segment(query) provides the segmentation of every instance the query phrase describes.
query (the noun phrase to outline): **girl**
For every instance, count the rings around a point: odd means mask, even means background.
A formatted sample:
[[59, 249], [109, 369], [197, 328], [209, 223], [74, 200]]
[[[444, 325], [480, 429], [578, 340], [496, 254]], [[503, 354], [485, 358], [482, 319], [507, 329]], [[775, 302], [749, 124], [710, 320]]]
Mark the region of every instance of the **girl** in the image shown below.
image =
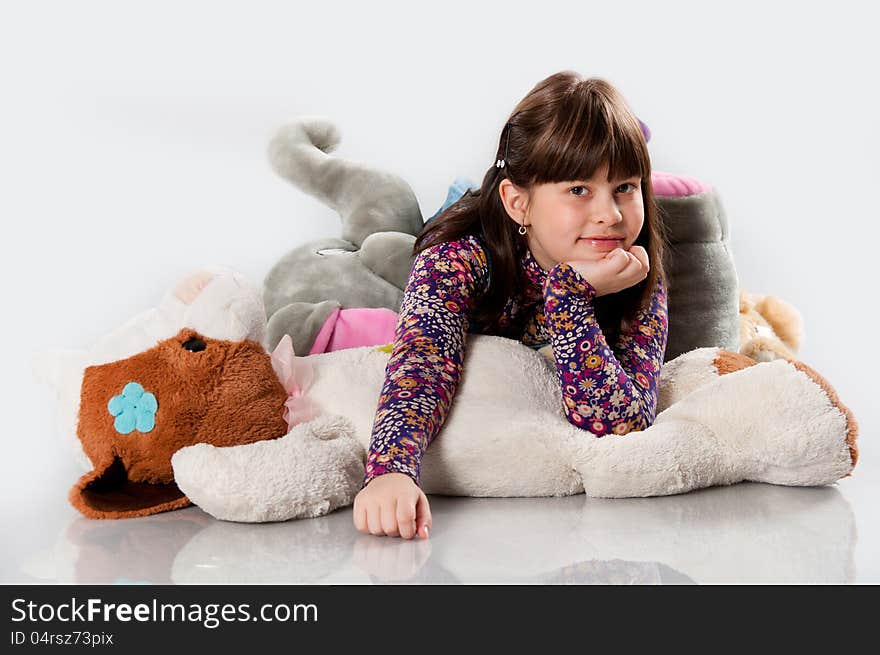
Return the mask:
[[376, 412], [363, 487], [355, 499], [353, 517], [356, 529], [378, 535], [427, 538], [432, 521], [428, 501], [418, 485], [421, 457], [445, 421], [461, 375], [467, 333], [492, 334], [516, 339], [534, 348], [551, 346], [568, 421], [598, 437], [646, 429], [655, 418], [659, 376], [667, 341], [667, 307], [662, 264], [664, 241], [651, 187], [651, 164], [640, 123], [617, 90], [606, 81], [563, 70], [538, 83], [513, 110], [500, 136], [496, 161], [484, 176], [480, 190], [470, 191], [425, 226], [414, 244], [415, 258], [403, 296], [393, 346]]

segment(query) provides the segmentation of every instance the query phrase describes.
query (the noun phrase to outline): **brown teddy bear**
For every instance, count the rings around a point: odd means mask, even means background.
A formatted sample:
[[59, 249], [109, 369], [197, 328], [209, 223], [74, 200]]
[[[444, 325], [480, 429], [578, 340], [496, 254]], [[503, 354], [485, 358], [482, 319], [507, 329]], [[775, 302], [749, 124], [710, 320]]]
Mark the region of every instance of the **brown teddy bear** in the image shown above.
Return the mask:
[[84, 368], [76, 432], [94, 468], [80, 478], [69, 493], [69, 500], [81, 513], [92, 518], [126, 518], [181, 508], [191, 504], [175, 483], [170, 459], [178, 449], [201, 442], [227, 447], [282, 436], [289, 430], [283, 412], [288, 395], [274, 371], [263, 345], [251, 340], [233, 341], [210, 339], [186, 327], [176, 335], [130, 358]]
[[795, 307], [774, 296], [753, 294], [740, 288], [739, 297], [739, 352], [757, 361], [771, 361], [782, 358], [796, 359], [796, 355], [803, 341], [803, 319]]

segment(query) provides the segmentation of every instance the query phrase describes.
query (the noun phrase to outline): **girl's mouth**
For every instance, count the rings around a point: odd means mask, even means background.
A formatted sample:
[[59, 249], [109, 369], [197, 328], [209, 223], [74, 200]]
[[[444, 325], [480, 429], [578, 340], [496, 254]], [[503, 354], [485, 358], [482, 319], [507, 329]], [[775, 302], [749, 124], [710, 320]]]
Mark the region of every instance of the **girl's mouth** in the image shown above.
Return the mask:
[[610, 251], [616, 248], [623, 248], [623, 239], [587, 239], [581, 238], [579, 241], [587, 244], [599, 250], [606, 251]]

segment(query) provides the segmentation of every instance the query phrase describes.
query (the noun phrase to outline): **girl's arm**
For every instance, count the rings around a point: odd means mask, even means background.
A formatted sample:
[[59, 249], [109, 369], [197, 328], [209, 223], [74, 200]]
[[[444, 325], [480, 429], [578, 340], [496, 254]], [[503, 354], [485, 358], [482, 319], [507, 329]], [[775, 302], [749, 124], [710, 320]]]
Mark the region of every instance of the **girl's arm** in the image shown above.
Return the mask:
[[622, 434], [647, 428], [654, 422], [660, 373], [667, 341], [668, 329], [666, 293], [662, 280], [658, 278], [649, 309], [641, 311], [630, 329], [621, 332], [617, 346], [619, 359], [607, 343], [595, 316], [592, 303], [597, 291], [568, 264], [560, 263], [548, 273], [544, 288], [545, 316], [561, 386], [565, 412], [569, 422], [600, 437], [610, 433]]
[[366, 467], [364, 486], [376, 476], [397, 471], [409, 475], [418, 485], [422, 455], [443, 424], [459, 382], [471, 307], [474, 299], [486, 291], [488, 284], [488, 265], [484, 250], [475, 237], [469, 236], [458, 240], [435, 245], [419, 253], [415, 259], [404, 291], [391, 354], [375, 417]]

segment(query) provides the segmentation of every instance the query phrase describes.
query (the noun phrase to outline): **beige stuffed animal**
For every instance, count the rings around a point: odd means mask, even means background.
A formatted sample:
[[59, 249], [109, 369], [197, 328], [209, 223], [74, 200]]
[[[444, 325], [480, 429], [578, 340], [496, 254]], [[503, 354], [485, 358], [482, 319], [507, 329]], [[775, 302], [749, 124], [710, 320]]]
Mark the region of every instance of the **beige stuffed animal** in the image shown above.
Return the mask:
[[[583, 493], [593, 497], [617, 498], [666, 495], [746, 480], [796, 486], [825, 486], [851, 474], [857, 460], [857, 421], [826, 380], [800, 361], [783, 359], [762, 363], [717, 347], [695, 348], [663, 364], [656, 418], [651, 428], [621, 436], [594, 438], [564, 419], [556, 369], [547, 358], [513, 339], [477, 334], [469, 336], [466, 366], [451, 413], [423, 460], [421, 485], [426, 493], [472, 496], [558, 496]], [[359, 347], [295, 358], [290, 339], [283, 339], [272, 355], [287, 372], [278, 375], [299, 390], [293, 400], [310, 403], [313, 418], [296, 423], [287, 435], [225, 448], [205, 442], [181, 448], [171, 457], [175, 481], [190, 501], [219, 519], [247, 522], [275, 521], [318, 516], [350, 504], [360, 488], [366, 452], [389, 357], [387, 347]]]
[[757, 361], [771, 361], [781, 358], [789, 358], [794, 359], [803, 341], [803, 319], [795, 307], [774, 296], [753, 294], [740, 288], [739, 297], [739, 317], [740, 345], [739, 352]]
[[[137, 317], [78, 358], [58, 360], [49, 381], [56, 382], [68, 431], [74, 434], [96, 475], [87, 474], [75, 488], [76, 506], [87, 515], [102, 518], [152, 514], [194, 503], [216, 518], [247, 523], [319, 516], [351, 504], [361, 485], [374, 417], [390, 355], [386, 347], [367, 346], [297, 357], [290, 338], [283, 338], [271, 353], [266, 350], [266, 314], [257, 289], [234, 272], [219, 270], [184, 279], [160, 306]], [[644, 430], [597, 439], [565, 420], [556, 369], [546, 358], [513, 339], [473, 334], [468, 341], [466, 368], [442, 432], [424, 456], [421, 481], [425, 493], [474, 496], [560, 496], [580, 493], [609, 498], [668, 495], [746, 480], [793, 486], [825, 486], [851, 474], [857, 460], [858, 422], [824, 378], [801, 362], [783, 359], [762, 363], [717, 347], [694, 348], [663, 364], [654, 424]], [[144, 460], [153, 463], [144, 475]]]

